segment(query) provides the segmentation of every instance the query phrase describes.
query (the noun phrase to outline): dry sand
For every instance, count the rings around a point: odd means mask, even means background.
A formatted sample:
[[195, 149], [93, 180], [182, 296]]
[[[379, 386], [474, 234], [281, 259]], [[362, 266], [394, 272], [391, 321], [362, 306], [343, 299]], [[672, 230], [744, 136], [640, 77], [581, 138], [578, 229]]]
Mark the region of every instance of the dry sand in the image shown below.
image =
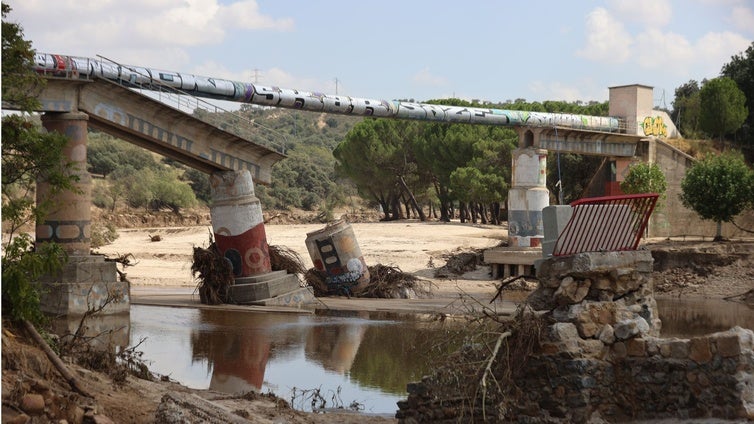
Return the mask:
[[[350, 224], [368, 266], [379, 264], [399, 267], [403, 271], [433, 281], [440, 291], [461, 285], [468, 291], [495, 291], [494, 281], [490, 278], [489, 267], [480, 267], [478, 271], [469, 273], [453, 281], [433, 279], [434, 269], [445, 265], [443, 255], [458, 251], [494, 247], [507, 238], [507, 230], [504, 226], [452, 223], [426, 222], [406, 220], [394, 222], [359, 223]], [[126, 268], [127, 277], [133, 286], [191, 287], [196, 284], [191, 274], [193, 246], [208, 247], [211, 230], [209, 226], [141, 228], [118, 229], [119, 237], [111, 244], [95, 250], [110, 257], [132, 254], [133, 265]], [[300, 255], [307, 268], [313, 265], [305, 244], [308, 233], [324, 228], [324, 224], [301, 224], [271, 225], [265, 225], [268, 244], [287, 247]], [[152, 242], [150, 236], [159, 235], [161, 240]]]

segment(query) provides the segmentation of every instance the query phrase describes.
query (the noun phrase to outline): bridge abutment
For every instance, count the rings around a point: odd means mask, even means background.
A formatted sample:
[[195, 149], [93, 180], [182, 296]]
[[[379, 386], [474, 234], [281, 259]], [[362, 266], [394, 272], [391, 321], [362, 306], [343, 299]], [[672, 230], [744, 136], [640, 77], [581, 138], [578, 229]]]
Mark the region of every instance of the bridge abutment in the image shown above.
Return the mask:
[[116, 262], [106, 262], [103, 257], [90, 254], [91, 244], [91, 176], [86, 170], [87, 150], [87, 128], [88, 116], [82, 112], [48, 113], [43, 114], [42, 122], [46, 131], [62, 133], [69, 140], [63, 152], [68, 174], [77, 177], [72, 189], [54, 192], [48, 183], [41, 181], [37, 183], [37, 205], [51, 205], [44, 220], [36, 223], [36, 243], [54, 242], [61, 246], [68, 256], [68, 261], [57, 275], [47, 275], [41, 279], [41, 307], [43, 312], [57, 316], [82, 315], [89, 310], [102, 308], [102, 314], [128, 313], [129, 309], [129, 288], [126, 282], [118, 281]]

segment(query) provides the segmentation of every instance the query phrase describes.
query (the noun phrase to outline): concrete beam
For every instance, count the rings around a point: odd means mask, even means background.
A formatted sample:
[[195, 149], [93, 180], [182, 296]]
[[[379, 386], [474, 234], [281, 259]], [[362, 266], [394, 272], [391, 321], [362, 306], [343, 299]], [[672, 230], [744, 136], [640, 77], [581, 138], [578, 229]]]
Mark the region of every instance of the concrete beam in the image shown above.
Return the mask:
[[208, 173], [231, 170], [248, 170], [256, 183], [267, 184], [271, 183], [271, 167], [285, 155], [237, 136], [137, 92], [108, 81], [99, 79], [88, 81], [57, 79], [49, 79], [39, 98], [43, 111], [81, 111], [89, 114], [89, 125], [147, 149], [176, 160], [189, 166]]
[[587, 131], [578, 131], [563, 128], [555, 130], [551, 129], [543, 130], [535, 141], [535, 146], [547, 150], [589, 155], [617, 157], [631, 157], [636, 156], [637, 146], [641, 139], [635, 135], [629, 135]]

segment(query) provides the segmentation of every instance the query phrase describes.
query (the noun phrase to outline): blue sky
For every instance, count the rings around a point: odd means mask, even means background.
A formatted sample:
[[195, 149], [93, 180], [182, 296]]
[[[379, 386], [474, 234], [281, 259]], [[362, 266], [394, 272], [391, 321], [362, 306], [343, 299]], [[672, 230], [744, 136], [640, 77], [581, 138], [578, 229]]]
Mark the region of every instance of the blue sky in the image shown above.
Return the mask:
[[691, 79], [715, 78], [731, 57], [744, 51], [754, 39], [754, 0], [592, 0], [572, 1], [548, 0], [510, 1], [384, 0], [380, 1], [308, 0], [3, 0], [13, 8], [8, 18], [21, 24], [26, 38], [41, 52], [93, 57], [100, 55], [122, 63], [303, 90], [378, 99], [414, 99], [418, 101], [450, 97], [499, 101], [520, 98], [530, 101], [555, 100], [607, 100], [609, 86], [637, 83], [654, 86], [655, 105], [671, 108], [675, 89]]

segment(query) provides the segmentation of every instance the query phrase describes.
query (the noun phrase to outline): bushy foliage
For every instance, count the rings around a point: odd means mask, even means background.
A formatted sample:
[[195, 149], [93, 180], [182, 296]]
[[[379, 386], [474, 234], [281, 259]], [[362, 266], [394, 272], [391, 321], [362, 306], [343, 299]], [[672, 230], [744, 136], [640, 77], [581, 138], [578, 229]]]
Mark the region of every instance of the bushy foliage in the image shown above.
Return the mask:
[[752, 205], [752, 171], [739, 153], [729, 152], [721, 155], [711, 155], [696, 163], [688, 170], [681, 183], [681, 199], [684, 206], [693, 209], [702, 219], [715, 221], [718, 225], [716, 239], [721, 239], [721, 223], [731, 221], [747, 207]]
[[746, 51], [732, 57], [730, 62], [724, 65], [721, 71], [721, 75], [729, 78], [736, 82], [738, 88], [742, 91], [746, 98], [746, 102], [748, 106], [748, 114], [744, 124], [737, 134], [737, 139], [746, 141], [749, 149], [754, 148], [754, 42], [752, 42]]
[[136, 171], [146, 168], [158, 168], [159, 165], [150, 152], [142, 148], [100, 132], [90, 131], [88, 135], [87, 158], [88, 171], [94, 174], [98, 174], [106, 177], [117, 169], [125, 167], [129, 167]]
[[183, 209], [192, 207], [196, 205], [196, 198], [189, 183], [179, 178], [180, 171], [169, 167], [153, 169], [148, 167], [137, 172], [132, 167], [126, 167], [116, 170], [112, 175], [110, 180], [112, 193], [118, 193], [128, 207], [135, 208], [142, 208], [148, 211], [154, 211], [167, 208], [178, 214], [182, 208]]
[[37, 182], [44, 181], [49, 188], [48, 193], [54, 195], [62, 190], [72, 190], [76, 177], [67, 172], [69, 167], [63, 162], [63, 148], [67, 142], [62, 134], [42, 132], [38, 122], [27, 115], [36, 108], [37, 102], [32, 93], [45, 83], [31, 68], [34, 53], [30, 42], [25, 40], [20, 25], [5, 20], [11, 8], [2, 3], [2, 99], [4, 105], [9, 104], [21, 111], [22, 115], [7, 115], [2, 118], [2, 215], [6, 232], [3, 238], [2, 279], [2, 315], [15, 319], [26, 319], [36, 323], [42, 319], [37, 281], [42, 275], [53, 274], [60, 270], [66, 259], [62, 249], [57, 245], [44, 243], [35, 245], [31, 236], [27, 233], [20, 232], [23, 227], [43, 219], [50, 205], [48, 199], [40, 198], [35, 200], [35, 187]]
[[14, 238], [5, 248], [2, 271], [2, 299], [3, 315], [19, 320], [24, 319], [39, 323], [44, 317], [40, 309], [39, 289], [37, 285], [38, 279], [44, 275], [51, 275], [60, 270], [66, 259], [66, 255], [58, 244], [50, 243], [45, 243], [35, 246], [31, 237], [28, 233], [22, 233]]
[[658, 165], [654, 163], [639, 162], [631, 165], [629, 171], [624, 180], [620, 185], [622, 191], [627, 194], [656, 193], [663, 197], [667, 189], [667, 181], [664, 174]]
[[727, 134], [731, 134], [739, 129], [748, 115], [748, 110], [745, 104], [747, 99], [744, 94], [738, 87], [735, 81], [726, 77], [720, 77], [707, 82], [700, 90], [700, 127], [709, 134], [718, 136], [722, 139]]

